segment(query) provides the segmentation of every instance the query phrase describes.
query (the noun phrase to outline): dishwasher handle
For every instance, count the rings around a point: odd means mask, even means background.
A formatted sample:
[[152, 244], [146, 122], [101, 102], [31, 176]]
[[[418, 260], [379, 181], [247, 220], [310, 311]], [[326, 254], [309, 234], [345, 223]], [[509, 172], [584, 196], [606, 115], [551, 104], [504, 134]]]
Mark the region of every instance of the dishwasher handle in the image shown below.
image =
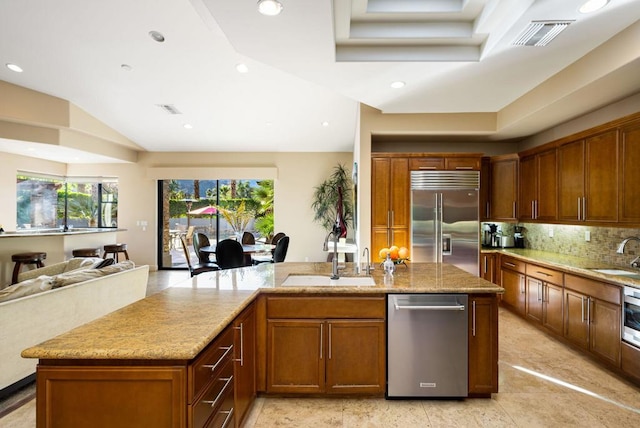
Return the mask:
[[465, 305], [456, 304], [448, 305], [423, 305], [425, 304], [407, 305], [399, 304], [397, 300], [395, 300], [394, 303], [395, 310], [433, 310], [456, 311], [465, 311]]

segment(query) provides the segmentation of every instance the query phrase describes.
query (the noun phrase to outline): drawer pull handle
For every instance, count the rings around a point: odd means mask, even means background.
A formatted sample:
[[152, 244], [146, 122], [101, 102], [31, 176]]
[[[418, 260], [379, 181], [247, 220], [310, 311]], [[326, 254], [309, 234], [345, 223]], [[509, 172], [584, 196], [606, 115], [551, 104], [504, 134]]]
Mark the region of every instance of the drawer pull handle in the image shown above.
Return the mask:
[[516, 267], [516, 265], [512, 263], [508, 262], [504, 262], [505, 265], [511, 267]]
[[205, 404], [210, 404], [212, 408], [216, 406], [220, 398], [223, 397], [226, 392], [227, 389], [232, 382], [233, 380], [233, 375], [228, 378], [220, 378], [219, 380], [225, 381], [226, 383], [225, 384], [214, 400], [203, 400], [202, 403]]
[[211, 372], [215, 371], [219, 364], [224, 361], [228, 355], [233, 349], [233, 345], [232, 345], [228, 347], [220, 347], [219, 349], [223, 350], [224, 348], [225, 352], [224, 353], [216, 363], [212, 365], [204, 365], [201, 367], [207, 368], [211, 368]]
[[222, 425], [222, 428], [226, 428], [228, 424], [232, 419], [234, 411], [234, 408], [229, 409], [231, 410], [225, 411], [221, 411], [219, 412], [223, 414], [226, 413], [227, 415]]
[[535, 272], [541, 275], [543, 275], [547, 277], [553, 276], [544, 272], [538, 271]]

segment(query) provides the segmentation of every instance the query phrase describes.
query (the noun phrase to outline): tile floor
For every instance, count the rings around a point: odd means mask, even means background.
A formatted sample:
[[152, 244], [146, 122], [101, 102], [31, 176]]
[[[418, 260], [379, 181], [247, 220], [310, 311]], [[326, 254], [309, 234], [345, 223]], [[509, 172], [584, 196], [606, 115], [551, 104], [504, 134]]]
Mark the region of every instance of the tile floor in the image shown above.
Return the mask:
[[[281, 427], [502, 427], [640, 427], [640, 389], [597, 365], [588, 358], [560, 343], [502, 308], [499, 315], [500, 335], [499, 392], [490, 399], [444, 400], [418, 400], [348, 399], [258, 398], [244, 426], [256, 428]], [[35, 428], [35, 400], [32, 399], [0, 420], [0, 426], [4, 428]], [[186, 271], [163, 271], [150, 274], [149, 294], [165, 288], [168, 284], [188, 278]]]

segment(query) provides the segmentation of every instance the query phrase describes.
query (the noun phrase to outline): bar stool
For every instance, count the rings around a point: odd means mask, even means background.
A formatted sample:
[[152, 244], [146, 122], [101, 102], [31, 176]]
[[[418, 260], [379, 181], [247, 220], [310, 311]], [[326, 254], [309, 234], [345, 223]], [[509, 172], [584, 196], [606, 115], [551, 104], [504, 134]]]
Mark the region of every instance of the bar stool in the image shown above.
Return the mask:
[[72, 253], [73, 257], [99, 257], [100, 255], [100, 249], [98, 248], [79, 248], [81, 249], [76, 249], [72, 250]]
[[46, 252], [27, 252], [25, 253], [18, 253], [12, 255], [12, 260], [15, 264], [12, 276], [12, 284], [17, 283], [18, 276], [20, 272], [21, 266], [24, 264], [35, 264], [37, 269], [38, 268], [44, 267], [43, 259], [46, 259]]
[[106, 259], [108, 254], [113, 254], [113, 258], [118, 262], [120, 253], [124, 253], [126, 260], [129, 260], [127, 249], [127, 244], [118, 243], [120, 244], [114, 244], [104, 245], [104, 252], [103, 259]]

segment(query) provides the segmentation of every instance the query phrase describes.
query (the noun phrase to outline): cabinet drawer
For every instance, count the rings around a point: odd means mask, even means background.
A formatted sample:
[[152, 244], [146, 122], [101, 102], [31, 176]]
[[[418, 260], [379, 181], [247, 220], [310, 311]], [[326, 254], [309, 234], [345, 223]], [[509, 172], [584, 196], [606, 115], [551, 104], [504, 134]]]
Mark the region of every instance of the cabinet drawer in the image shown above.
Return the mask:
[[624, 372], [635, 379], [640, 381], [640, 349], [634, 347], [622, 341], [621, 348], [621, 367]]
[[233, 330], [228, 328], [203, 351], [189, 367], [189, 395], [188, 400], [190, 404], [199, 395], [204, 387], [213, 379], [220, 376], [220, 372], [225, 366], [227, 362], [233, 360]]
[[501, 259], [501, 268], [519, 272], [524, 274], [526, 271], [526, 263], [517, 259], [510, 257], [501, 256], [500, 261]]
[[411, 158], [409, 161], [409, 166], [410, 170], [445, 170], [445, 158]]
[[233, 362], [229, 359], [219, 371], [216, 377], [203, 394], [190, 408], [191, 413], [190, 418], [192, 422], [191, 426], [195, 428], [199, 428], [207, 426], [207, 422], [211, 419], [213, 414], [218, 412], [224, 405], [227, 400], [231, 397], [231, 409], [233, 408], [234, 384], [233, 372], [234, 368]]
[[567, 274], [565, 276], [565, 287], [589, 296], [618, 305], [621, 305], [622, 295], [621, 287]]
[[480, 165], [481, 161], [480, 158], [472, 158], [461, 157], [457, 158], [446, 158], [445, 163], [445, 169], [450, 170], [480, 170]]
[[555, 270], [540, 266], [532, 264], [526, 263], [526, 275], [540, 280], [558, 285], [563, 285], [563, 273]]
[[385, 316], [385, 301], [384, 296], [377, 297], [267, 297], [267, 318], [271, 319], [278, 318], [312, 319], [325, 318], [343, 318], [354, 319], [352, 318], [383, 319]]

